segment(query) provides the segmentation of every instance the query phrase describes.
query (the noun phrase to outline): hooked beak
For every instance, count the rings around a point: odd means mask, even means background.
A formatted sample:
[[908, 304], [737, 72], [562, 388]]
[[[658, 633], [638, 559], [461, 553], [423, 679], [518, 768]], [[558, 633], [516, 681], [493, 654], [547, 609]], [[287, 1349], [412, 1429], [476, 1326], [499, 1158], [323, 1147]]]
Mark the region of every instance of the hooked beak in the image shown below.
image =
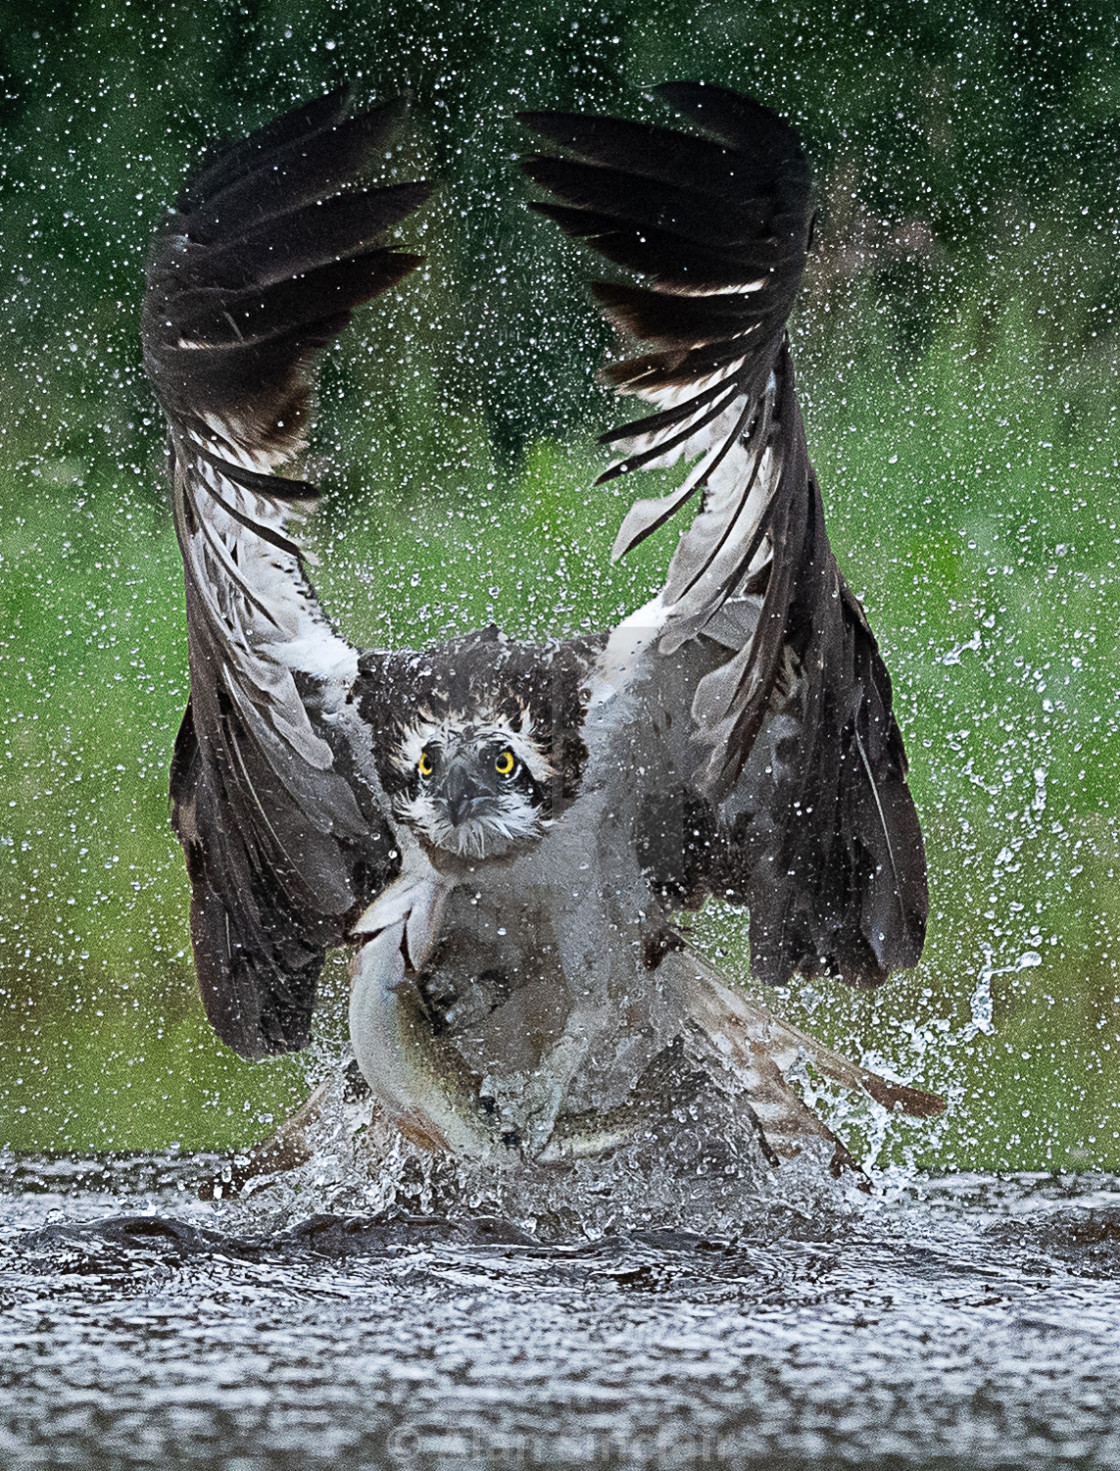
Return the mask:
[[446, 806], [449, 819], [454, 827], [459, 827], [474, 806], [475, 794], [469, 773], [459, 762], [452, 762], [441, 785], [439, 793]]

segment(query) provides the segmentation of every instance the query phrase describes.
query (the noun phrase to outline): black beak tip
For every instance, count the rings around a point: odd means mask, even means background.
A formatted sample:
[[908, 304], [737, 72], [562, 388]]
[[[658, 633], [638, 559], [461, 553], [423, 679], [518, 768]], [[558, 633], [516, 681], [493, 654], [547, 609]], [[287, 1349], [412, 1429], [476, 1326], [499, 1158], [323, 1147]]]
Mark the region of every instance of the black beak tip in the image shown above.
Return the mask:
[[452, 797], [447, 804], [447, 811], [450, 822], [456, 828], [460, 826], [469, 813], [473, 803], [469, 797]]

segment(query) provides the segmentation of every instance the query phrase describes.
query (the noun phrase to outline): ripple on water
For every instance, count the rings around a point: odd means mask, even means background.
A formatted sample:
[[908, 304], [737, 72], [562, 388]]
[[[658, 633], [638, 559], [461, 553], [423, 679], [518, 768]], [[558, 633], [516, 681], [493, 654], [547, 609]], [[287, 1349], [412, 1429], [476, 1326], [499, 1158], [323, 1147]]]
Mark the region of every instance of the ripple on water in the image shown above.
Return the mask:
[[376, 1467], [759, 1466], [999, 1467], [1120, 1464], [1120, 1291], [1120, 1186], [1113, 1178], [955, 1177], [872, 1200], [863, 1211], [767, 1209], [735, 1235], [652, 1230], [549, 1245], [502, 1219], [268, 1210], [258, 1202], [200, 1203], [193, 1192], [213, 1160], [7, 1160], [0, 1241], [0, 1465], [14, 1466]]

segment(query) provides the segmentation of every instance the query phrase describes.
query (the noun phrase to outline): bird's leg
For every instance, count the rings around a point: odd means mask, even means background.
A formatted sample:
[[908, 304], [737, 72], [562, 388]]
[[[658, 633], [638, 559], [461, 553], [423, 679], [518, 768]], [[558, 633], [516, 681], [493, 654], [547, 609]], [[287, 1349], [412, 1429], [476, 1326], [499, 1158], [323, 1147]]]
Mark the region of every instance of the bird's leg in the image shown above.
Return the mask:
[[601, 1028], [601, 1018], [590, 1011], [573, 1011], [559, 1040], [544, 1053], [532, 1073], [488, 1074], [480, 1084], [481, 1097], [492, 1100], [502, 1137], [511, 1144], [517, 1143], [528, 1158], [536, 1158], [549, 1143], [572, 1079], [585, 1061], [593, 1039]]
[[[575, 1079], [590, 1055], [618, 1025], [618, 1009], [612, 998], [612, 951], [601, 943], [612, 917], [603, 913], [604, 899], [597, 886], [592, 884], [573, 896], [578, 902], [555, 917], [556, 938], [569, 995], [569, 1007], [560, 1036], [546, 1049], [531, 1076], [520, 1078], [520, 1092], [514, 1094], [513, 1079], [506, 1080], [498, 1099], [499, 1115], [519, 1118], [522, 1150], [533, 1159], [546, 1149]], [[484, 1093], [491, 1080], [483, 1082]]]
[[261, 1176], [272, 1175], [296, 1169], [311, 1159], [314, 1149], [309, 1136], [320, 1119], [324, 1102], [329, 1095], [332, 1084], [329, 1079], [317, 1086], [300, 1107], [282, 1122], [272, 1135], [252, 1147], [231, 1166], [225, 1166], [221, 1173], [203, 1180], [198, 1187], [198, 1198], [205, 1201], [237, 1198], [250, 1181]]
[[555, 934], [568, 991], [568, 1007], [559, 1036], [546, 1047], [532, 1071], [492, 1068], [481, 1084], [481, 1096], [492, 1098], [499, 1123], [506, 1137], [517, 1140], [525, 1156], [535, 1159], [547, 1147], [574, 1080], [586, 1063], [589, 1053], [618, 1022], [617, 1009], [611, 998], [611, 955], [601, 944], [603, 928], [599, 895], [589, 893], [568, 913], [557, 916]]
[[482, 1022], [509, 997], [511, 989], [508, 977], [501, 971], [489, 969], [468, 978], [453, 979], [446, 971], [438, 969], [420, 976], [417, 983], [436, 1030], [455, 1036]]

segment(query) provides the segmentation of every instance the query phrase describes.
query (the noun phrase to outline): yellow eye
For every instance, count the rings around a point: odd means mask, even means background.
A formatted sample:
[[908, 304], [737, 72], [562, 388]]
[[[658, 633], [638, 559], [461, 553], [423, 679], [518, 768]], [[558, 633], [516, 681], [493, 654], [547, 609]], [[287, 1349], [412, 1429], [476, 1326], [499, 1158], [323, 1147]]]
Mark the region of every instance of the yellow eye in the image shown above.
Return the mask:
[[506, 749], [499, 754], [495, 762], [495, 769], [499, 775], [508, 776], [512, 774], [516, 765], [516, 760], [511, 750]]
[[419, 757], [418, 766], [419, 772], [422, 777], [428, 777], [432, 774], [433, 768], [429, 757], [427, 751], [422, 751]]

